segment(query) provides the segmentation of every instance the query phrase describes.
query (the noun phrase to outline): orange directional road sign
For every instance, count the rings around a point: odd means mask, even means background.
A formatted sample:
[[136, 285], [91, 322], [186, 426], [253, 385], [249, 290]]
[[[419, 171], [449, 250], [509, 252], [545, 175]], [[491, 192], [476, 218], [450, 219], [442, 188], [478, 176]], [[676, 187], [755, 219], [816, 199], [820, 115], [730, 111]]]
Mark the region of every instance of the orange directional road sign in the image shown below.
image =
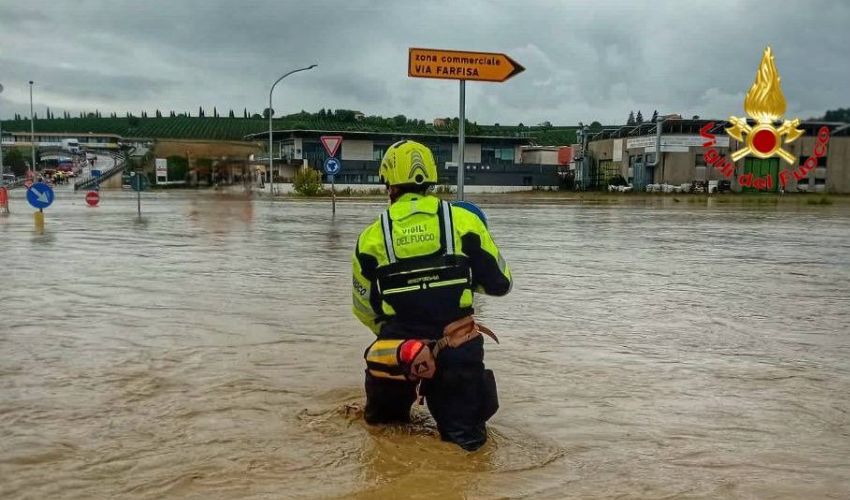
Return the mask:
[[408, 75], [412, 77], [497, 82], [502, 82], [526, 69], [503, 53], [472, 52], [434, 49], [409, 48], [409, 58]]

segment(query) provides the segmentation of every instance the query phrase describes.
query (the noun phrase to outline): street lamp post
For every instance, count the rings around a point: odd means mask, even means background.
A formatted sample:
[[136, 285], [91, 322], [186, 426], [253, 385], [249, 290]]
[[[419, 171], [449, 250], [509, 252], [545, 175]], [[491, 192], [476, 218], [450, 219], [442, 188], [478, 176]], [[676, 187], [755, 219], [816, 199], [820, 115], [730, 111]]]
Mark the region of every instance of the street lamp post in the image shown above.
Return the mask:
[[317, 67], [317, 63], [310, 66], [293, 70], [288, 72], [276, 80], [272, 85], [269, 94], [268, 118], [269, 120], [269, 145], [268, 149], [269, 161], [269, 178], [270, 198], [271, 200], [274, 194], [273, 177], [273, 147], [272, 138], [273, 128], [272, 119], [273, 115], [272, 106], [272, 97], [275, 86], [282, 80], [293, 73], [304, 71]]
[[34, 82], [29, 80], [30, 92], [30, 109], [31, 131], [31, 177], [34, 183], [35, 177], [35, 150], [34, 127], [33, 100], [32, 95]]

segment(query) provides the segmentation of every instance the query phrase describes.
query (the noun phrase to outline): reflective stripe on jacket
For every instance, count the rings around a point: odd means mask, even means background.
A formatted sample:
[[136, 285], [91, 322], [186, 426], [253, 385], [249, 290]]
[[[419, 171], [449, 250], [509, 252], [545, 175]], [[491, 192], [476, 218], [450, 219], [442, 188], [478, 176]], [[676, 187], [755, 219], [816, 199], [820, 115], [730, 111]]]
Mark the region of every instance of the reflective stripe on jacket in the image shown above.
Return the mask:
[[443, 325], [472, 312], [473, 291], [494, 295], [505, 295], [511, 290], [512, 282], [510, 270], [483, 223], [476, 215], [464, 209], [456, 208], [434, 196], [407, 193], [402, 196], [372, 224], [360, 234], [352, 260], [353, 276], [353, 311], [356, 317], [378, 335], [383, 324], [391, 320], [439, 325]]

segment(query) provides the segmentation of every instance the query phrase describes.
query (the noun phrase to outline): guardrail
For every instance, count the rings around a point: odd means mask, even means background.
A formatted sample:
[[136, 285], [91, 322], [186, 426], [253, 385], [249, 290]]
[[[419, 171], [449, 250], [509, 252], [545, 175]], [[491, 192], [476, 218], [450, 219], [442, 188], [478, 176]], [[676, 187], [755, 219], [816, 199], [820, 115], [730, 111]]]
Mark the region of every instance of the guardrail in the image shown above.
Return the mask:
[[123, 172], [125, 160], [122, 154], [117, 156], [113, 157], [115, 164], [114, 166], [101, 172], [101, 176], [97, 177], [89, 175], [76, 181], [74, 185], [74, 190], [86, 189], [94, 187], [99, 183], [103, 182], [115, 175]]

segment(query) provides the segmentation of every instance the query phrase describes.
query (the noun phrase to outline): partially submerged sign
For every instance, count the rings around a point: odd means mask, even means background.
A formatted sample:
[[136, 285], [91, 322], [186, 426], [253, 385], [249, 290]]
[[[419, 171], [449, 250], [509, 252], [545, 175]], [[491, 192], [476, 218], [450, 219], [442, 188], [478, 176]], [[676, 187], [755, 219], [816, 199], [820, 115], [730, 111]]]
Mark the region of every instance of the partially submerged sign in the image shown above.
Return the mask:
[[54, 192], [47, 184], [39, 182], [28, 188], [27, 195], [27, 199], [30, 205], [40, 210], [48, 207], [54, 202]]
[[135, 172], [131, 172], [130, 184], [133, 190], [139, 192], [145, 190], [149, 187], [149, 182], [146, 175], [142, 173]]
[[89, 191], [86, 195], [85, 200], [86, 202], [89, 206], [94, 207], [98, 205], [99, 201], [99, 193], [96, 191]]
[[523, 71], [525, 68], [504, 53], [473, 52], [450, 50], [409, 48], [408, 75], [411, 77], [502, 82]]

